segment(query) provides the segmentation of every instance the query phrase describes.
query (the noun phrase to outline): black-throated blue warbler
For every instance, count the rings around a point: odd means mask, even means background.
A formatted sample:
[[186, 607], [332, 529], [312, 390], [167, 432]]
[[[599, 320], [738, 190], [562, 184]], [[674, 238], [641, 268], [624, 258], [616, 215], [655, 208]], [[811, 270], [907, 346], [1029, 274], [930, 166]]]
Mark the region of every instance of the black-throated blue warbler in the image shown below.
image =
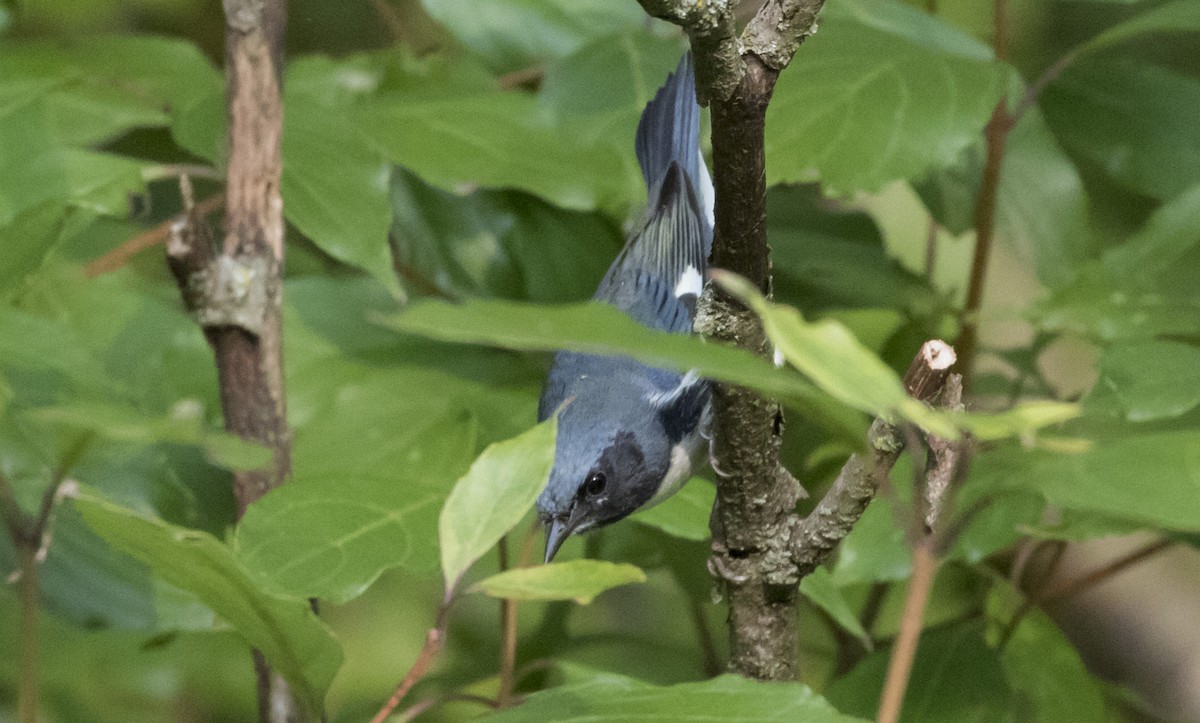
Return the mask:
[[[568, 536], [606, 525], [672, 495], [689, 479], [702, 451], [709, 415], [710, 391], [707, 381], [686, 374], [650, 367], [628, 358], [561, 352], [556, 357], [539, 404], [539, 421], [559, 413], [555, 460], [547, 486], [537, 501], [538, 514], [547, 529], [546, 561], [550, 562]], [[647, 327], [672, 333], [691, 334], [698, 299], [703, 286], [713, 235], [713, 187], [699, 147], [700, 109], [696, 101], [694, 74], [690, 55], [686, 55], [642, 113], [635, 140], [636, 153], [649, 192], [646, 213], [601, 282], [592, 299], [613, 305]]]

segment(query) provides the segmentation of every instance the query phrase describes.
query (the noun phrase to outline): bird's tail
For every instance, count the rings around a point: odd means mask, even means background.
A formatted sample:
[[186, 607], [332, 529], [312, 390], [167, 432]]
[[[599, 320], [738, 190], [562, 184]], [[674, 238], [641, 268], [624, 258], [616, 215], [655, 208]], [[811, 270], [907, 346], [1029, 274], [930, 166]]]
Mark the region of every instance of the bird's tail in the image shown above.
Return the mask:
[[694, 71], [691, 54], [686, 52], [675, 71], [670, 75], [643, 112], [636, 133], [636, 153], [650, 196], [649, 200], [651, 207], [655, 205], [660, 188], [671, 164], [675, 163], [685, 172], [696, 198], [704, 210], [710, 229], [712, 225], [712, 208], [713, 194], [712, 183], [700, 152], [699, 136], [700, 108], [696, 101]]
[[695, 99], [694, 76], [690, 55], [685, 55], [679, 66], [644, 110], [637, 131], [635, 150], [649, 189], [649, 203], [641, 227], [632, 235], [602, 281], [594, 298], [617, 306], [643, 325], [674, 332], [691, 332], [697, 298], [701, 292], [712, 241], [712, 185], [699, 148], [699, 107]]

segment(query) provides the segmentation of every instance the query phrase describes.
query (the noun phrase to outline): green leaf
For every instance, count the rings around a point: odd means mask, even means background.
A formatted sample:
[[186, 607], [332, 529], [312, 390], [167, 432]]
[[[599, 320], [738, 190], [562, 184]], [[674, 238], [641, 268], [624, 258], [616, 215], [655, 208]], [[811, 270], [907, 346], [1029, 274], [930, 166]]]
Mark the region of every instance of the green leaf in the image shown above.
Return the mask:
[[81, 493], [73, 502], [90, 526], [109, 542], [147, 565], [164, 580], [194, 594], [230, 624], [251, 645], [261, 651], [273, 668], [290, 682], [298, 697], [311, 712], [321, 711], [325, 693], [342, 661], [340, 646], [325, 626], [312, 611], [307, 600], [277, 597], [260, 591], [227, 547], [209, 534], [172, 525], [146, 517], [89, 493]]
[[1200, 333], [1200, 319], [1195, 312], [1200, 300], [1200, 236], [1196, 233], [1194, 220], [1200, 212], [1200, 185], [1196, 185], [1159, 207], [1140, 230], [1124, 243], [1107, 251], [1099, 262], [1085, 266], [1072, 284], [1056, 291], [1050, 298], [1034, 307], [1033, 315], [1040, 327], [1047, 331], [1065, 331], [1104, 341], [1151, 338], [1169, 334], [1184, 335]]
[[1089, 53], [1110, 47], [1147, 34], [1194, 32], [1200, 31], [1200, 6], [1192, 0], [1177, 0], [1159, 6], [1106, 30], [1078, 48], [1077, 53]]
[[471, 466], [470, 470], [455, 485], [441, 511], [438, 536], [447, 597], [454, 590], [465, 571], [526, 515], [547, 483], [554, 458], [557, 416], [512, 439], [490, 445]]
[[834, 584], [833, 577], [825, 567], [819, 567], [800, 581], [799, 590], [811, 603], [825, 612], [841, 627], [860, 641], [866, 650], [871, 650], [873, 646], [870, 635], [864, 628], [856, 612], [847, 601], [838, 587]]
[[1170, 341], [1146, 341], [1115, 345], [1104, 351], [1099, 367], [1099, 378], [1089, 400], [1099, 402], [1105, 398], [1111, 398], [1120, 414], [1129, 422], [1144, 422], [1177, 417], [1200, 405], [1200, 349], [1191, 345]]
[[814, 186], [776, 186], [767, 192], [767, 221], [773, 261], [773, 290], [777, 297], [812, 314], [829, 309], [858, 309], [866, 307], [895, 308], [916, 313], [933, 307], [936, 301], [924, 280], [908, 272], [887, 252], [880, 230], [865, 213], [830, 208], [831, 204]]
[[1108, 272], [1124, 286], [1140, 286], [1161, 291], [1161, 284], [1155, 284], [1161, 275], [1182, 263], [1186, 263], [1186, 255], [1200, 246], [1200, 234], [1197, 230], [1195, 221], [1200, 215], [1200, 183], [1187, 189], [1158, 208], [1147, 220], [1144, 226], [1123, 244], [1106, 252], [1103, 257], [1103, 265]]
[[982, 61], [992, 60], [994, 55], [991, 47], [955, 26], [930, 13], [904, 3], [891, 0], [844, 0], [827, 6], [822, 11], [822, 31], [825, 20], [847, 18], [866, 26], [949, 55], [955, 55]]
[[489, 92], [457, 98], [419, 101], [406, 97], [379, 96], [364, 103], [357, 122], [370, 135], [391, 161], [409, 169], [426, 181], [448, 191], [460, 192], [480, 186], [491, 188], [514, 188], [534, 193], [564, 208], [579, 210], [600, 208], [623, 210], [642, 197], [643, 190], [630, 185], [621, 155], [605, 144], [582, 144], [580, 139], [546, 119], [533, 98], [516, 92]]
[[607, 0], [421, 0], [425, 11], [470, 50], [483, 59], [496, 72], [512, 71], [569, 54], [591, 39], [618, 31], [637, 29], [645, 23], [645, 14], [639, 7]]
[[710, 538], [709, 522], [715, 499], [715, 488], [712, 483], [700, 478], [693, 478], [679, 491], [659, 504], [648, 508], [642, 507], [630, 517], [635, 521], [656, 528], [670, 535], [688, 540], [705, 541]]
[[1057, 453], [1008, 447], [981, 457], [972, 467], [972, 481], [986, 488], [1019, 487], [1040, 492], [1049, 503], [1068, 509], [1096, 513], [1119, 519], [1137, 521], [1150, 526], [1179, 531], [1200, 531], [1200, 433], [1192, 431], [1135, 434], [1096, 440], [1089, 450], [1076, 453]]
[[399, 168], [393, 179], [391, 198], [394, 212], [392, 237], [398, 260], [412, 272], [421, 275], [424, 285], [413, 283], [413, 292], [426, 294], [438, 291], [454, 296], [496, 296], [546, 302], [584, 299], [597, 285], [622, 245], [621, 229], [601, 215], [565, 211], [527, 194], [510, 191], [477, 190], [464, 197], [429, 186], [412, 173]]
[[[47, 121], [42, 131], [50, 135], [56, 144], [84, 146], [108, 140], [131, 128], [166, 126], [169, 116], [174, 116], [198, 97], [221, 88], [221, 77], [210, 61], [191, 43], [176, 39], [131, 36], [86, 36], [73, 39], [71, 43], [53, 42], [10, 43], [0, 50], [0, 117], [8, 106], [3, 100], [16, 88], [25, 85], [24, 99], [34, 102]], [[32, 94], [31, 81], [38, 87]]]
[[1063, 145], [1077, 156], [1090, 160], [1117, 182], [1134, 191], [1160, 199], [1168, 199], [1200, 181], [1200, 139], [1194, 131], [1194, 119], [1200, 115], [1200, 81], [1165, 68], [1125, 58], [1079, 62], [1044, 90], [1039, 99], [1039, 104]]
[[474, 448], [475, 428], [470, 419], [457, 414], [423, 426], [417, 433], [395, 433], [373, 443], [361, 455], [351, 449], [343, 449], [336, 464], [325, 470], [307, 470], [301, 461], [292, 481], [251, 504], [239, 523], [232, 545], [243, 565], [272, 589], [292, 596], [321, 598], [338, 604], [359, 596], [386, 568], [433, 569], [436, 565], [437, 510], [455, 478], [465, 470]]
[[[919, 24], [910, 23], [912, 13], [885, 2], [886, 20], [861, 22], [858, 16], [874, 14], [874, 2], [870, 10], [857, 3], [844, 12], [832, 12], [822, 20], [820, 31], [806, 45], [795, 66], [781, 75], [767, 114], [766, 145], [769, 184], [818, 180], [834, 195], [877, 190], [891, 179], [923, 177], [930, 169], [951, 163], [964, 148], [978, 139], [1005, 87], [1004, 69], [972, 49], [979, 44], [940, 20], [924, 17]], [[933, 36], [943, 39], [939, 42], [917, 41]]]
[[204, 407], [199, 401], [184, 399], [175, 404], [168, 415], [160, 417], [145, 414], [134, 409], [113, 404], [79, 402], [36, 409], [28, 412], [28, 416], [40, 422], [62, 425], [89, 431], [111, 440], [145, 444], [160, 442], [200, 446], [213, 461], [232, 469], [255, 469], [267, 465], [272, 457], [271, 452], [262, 446], [245, 441], [231, 434], [208, 428], [204, 415]]
[[859, 520], [838, 547], [832, 573], [834, 584], [841, 587], [853, 584], [888, 582], [906, 579], [911, 574], [911, 556], [905, 541], [904, 531], [896, 524], [891, 500], [877, 496], [869, 505]]
[[67, 211], [60, 199], [53, 199], [27, 209], [6, 225], [0, 226], [0, 248], [4, 248], [5, 262], [0, 269], [0, 298], [11, 296], [16, 291], [27, 276], [38, 269], [58, 242]]
[[285, 122], [282, 150], [284, 162], [281, 187], [287, 219], [322, 249], [336, 259], [363, 268], [395, 295], [401, 294], [388, 245], [388, 229], [391, 222], [391, 210], [388, 197], [391, 166], [341, 115], [341, 109], [321, 104], [316, 98], [289, 89], [285, 101]]
[[491, 576], [473, 585], [467, 592], [481, 592], [491, 597], [523, 601], [543, 601], [572, 600], [582, 605], [590, 604], [596, 596], [612, 588], [633, 583], [642, 583], [646, 581], [645, 574], [638, 568], [629, 564], [619, 564], [601, 560], [582, 559], [509, 570]]
[[[899, 720], [903, 722], [940, 723], [958, 723], [962, 721], [1011, 721], [1010, 705], [1013, 696], [996, 651], [988, 647], [975, 626], [959, 626], [927, 631], [921, 636]], [[847, 675], [833, 682], [827, 692], [828, 699], [842, 711], [859, 716], [873, 716], [877, 710], [891, 651], [887, 649], [872, 653]]]
[[997, 198], [996, 225], [998, 236], [1016, 250], [1022, 260], [1033, 263], [1041, 280], [1052, 286], [1061, 285], [1072, 278], [1082, 259], [1086, 257], [1091, 238], [1087, 200], [1078, 170], [1062, 150], [1038, 110], [1034, 108], [1025, 113], [1009, 134]]
[[621, 34], [600, 37], [548, 68], [538, 96], [539, 105], [556, 119], [561, 127], [570, 129], [588, 143], [608, 143], [622, 158], [626, 175], [625, 181], [632, 189], [642, 188], [644, 183], [634, 152], [633, 141], [641, 114], [671, 71], [675, 70], [683, 51], [679, 37], [658, 37], [642, 32], [626, 32]]
[[519, 706], [487, 717], [498, 723], [516, 723], [526, 721], [555, 721], [559, 723], [614, 723], [636, 720], [640, 723], [699, 723], [719, 720], [728, 723], [762, 723], [803, 721], [807, 723], [850, 723], [859, 719], [840, 714], [806, 686], [795, 683], [763, 683], [731, 675], [724, 675], [707, 681], [666, 686], [657, 686], [615, 674], [601, 673], [584, 682], [570, 684], [535, 693]]
[[627, 355], [653, 366], [685, 371], [694, 368], [701, 376], [749, 386], [799, 405], [819, 421], [855, 443], [861, 442], [865, 428], [858, 416], [833, 403], [792, 370], [776, 368], [742, 350], [704, 342], [695, 337], [652, 331], [608, 305], [590, 304], [551, 307], [506, 302], [473, 300], [457, 304], [426, 302], [413, 305], [401, 314], [379, 317], [381, 323], [398, 330], [445, 341], [492, 345], [515, 350], [536, 351], [565, 350], [586, 353]]
[[[1093, 723], [1118, 720], [1107, 708], [1101, 687], [1096, 678], [1085, 667], [1079, 653], [1047, 615], [1039, 609], [1024, 611], [1024, 617], [1001, 652], [1001, 662], [1014, 695], [1014, 708], [1022, 712], [1021, 719], [1033, 723]], [[1009, 620], [1017, 607], [1011, 604], [1000, 619]], [[997, 584], [1001, 589], [1015, 600], [1019, 595], [1005, 585]]]
[[864, 346], [841, 324], [830, 319], [809, 324], [795, 309], [770, 303], [746, 280], [731, 274], [714, 272], [714, 279], [733, 295], [753, 309], [762, 319], [766, 333], [787, 361], [813, 380], [824, 391], [844, 403], [877, 416], [888, 417], [898, 415], [935, 433], [947, 437], [957, 437], [960, 429], [968, 430], [977, 437], [991, 439], [1009, 436], [1068, 420], [1079, 414], [1075, 405], [1052, 402], [1029, 402], [1002, 413], [990, 415], [940, 413], [908, 395], [898, 375], [872, 352]]

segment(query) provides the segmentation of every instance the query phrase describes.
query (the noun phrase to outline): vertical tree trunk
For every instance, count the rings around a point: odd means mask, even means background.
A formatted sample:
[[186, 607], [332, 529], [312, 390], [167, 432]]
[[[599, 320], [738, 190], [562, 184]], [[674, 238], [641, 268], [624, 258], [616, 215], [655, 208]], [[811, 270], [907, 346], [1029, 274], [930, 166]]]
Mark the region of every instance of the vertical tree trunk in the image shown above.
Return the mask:
[[[218, 251], [204, 219], [191, 202], [189, 183], [182, 183], [187, 220], [173, 228], [167, 256], [187, 306], [196, 317], [214, 351], [226, 429], [244, 439], [261, 444], [271, 450], [271, 462], [261, 469], [236, 471], [234, 485], [239, 518], [251, 503], [285, 481], [290, 472], [290, 433], [287, 425], [283, 370], [281, 317], [284, 229], [281, 184], [283, 41], [286, 13], [285, 0], [225, 0], [227, 104], [229, 126], [225, 234]], [[303, 720], [319, 712], [301, 710], [283, 678], [272, 671], [261, 654], [255, 651], [260, 721], [275, 723]]]
[[[714, 389], [714, 461], [718, 469], [717, 504], [714, 514], [713, 565], [729, 596], [730, 667], [743, 675], [766, 680], [787, 680], [795, 677], [796, 639], [795, 620], [796, 580], [769, 580], [764, 574], [771, 539], [785, 534], [800, 491], [790, 476], [780, 474], [779, 457], [784, 420], [778, 404], [746, 389], [722, 384]], [[745, 72], [730, 98], [712, 100], [714, 175], [717, 202], [713, 265], [745, 276], [765, 293], [770, 293], [770, 263], [766, 234], [764, 117], [778, 74], [751, 55], [745, 58]], [[768, 357], [771, 352], [758, 317], [716, 290], [706, 307], [705, 334]]]

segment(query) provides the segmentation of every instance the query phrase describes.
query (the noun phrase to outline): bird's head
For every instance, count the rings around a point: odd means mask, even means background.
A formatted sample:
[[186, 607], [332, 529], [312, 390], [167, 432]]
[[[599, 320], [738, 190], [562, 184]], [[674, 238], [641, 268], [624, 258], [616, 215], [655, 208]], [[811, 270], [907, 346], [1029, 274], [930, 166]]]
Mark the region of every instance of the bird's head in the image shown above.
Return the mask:
[[620, 409], [606, 408], [576, 400], [560, 411], [555, 460], [547, 486], [537, 501], [539, 516], [547, 530], [546, 563], [552, 559], [567, 537], [615, 522], [629, 515], [656, 495], [670, 463], [670, 445], [658, 417], [643, 410], [626, 413]]

